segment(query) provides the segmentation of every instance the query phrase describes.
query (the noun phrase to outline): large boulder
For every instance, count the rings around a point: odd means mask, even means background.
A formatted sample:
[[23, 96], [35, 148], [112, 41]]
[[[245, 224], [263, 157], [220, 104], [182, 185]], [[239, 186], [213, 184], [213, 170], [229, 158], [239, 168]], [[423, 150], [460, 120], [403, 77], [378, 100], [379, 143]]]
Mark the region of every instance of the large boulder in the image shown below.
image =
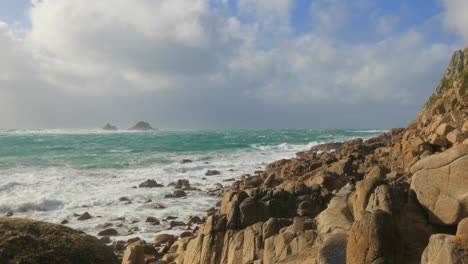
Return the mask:
[[377, 263], [398, 263], [394, 257], [395, 251], [393, 246], [394, 242], [394, 232], [391, 214], [387, 212], [379, 210], [371, 212], [364, 212], [360, 220], [355, 221], [349, 233], [348, 238], [346, 254], [346, 263], [376, 264]]
[[37, 221], [14, 218], [0, 218], [0, 262], [8, 264], [11, 263], [37, 263], [60, 264], [66, 263], [71, 264], [114, 264], [118, 263], [117, 258], [112, 251], [105, 243], [94, 237], [68, 227]]
[[424, 252], [421, 259], [421, 264], [437, 264], [441, 263], [448, 264], [457, 264], [468, 263], [468, 235], [462, 235], [456, 236], [445, 234], [436, 234], [431, 236], [429, 243]]
[[433, 155], [417, 162], [411, 169], [413, 175], [411, 183], [411, 187], [415, 192], [419, 201], [429, 212], [430, 220], [432, 223], [444, 225], [456, 225], [460, 220], [468, 215], [468, 145], [460, 145], [442, 153]]

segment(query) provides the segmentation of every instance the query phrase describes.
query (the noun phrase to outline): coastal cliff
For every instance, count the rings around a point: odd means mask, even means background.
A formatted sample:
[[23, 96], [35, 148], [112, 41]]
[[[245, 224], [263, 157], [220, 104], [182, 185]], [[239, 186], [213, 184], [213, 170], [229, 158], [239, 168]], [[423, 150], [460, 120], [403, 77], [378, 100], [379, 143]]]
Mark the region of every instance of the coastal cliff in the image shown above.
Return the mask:
[[392, 129], [387, 133], [364, 142], [358, 139], [342, 143], [320, 145], [307, 152], [298, 153], [296, 158], [277, 161], [267, 165], [266, 169], [234, 183], [225, 193], [217, 213], [210, 215], [193, 238], [180, 240], [168, 247], [160, 263], [197, 264], [219, 263], [226, 264], [253, 263], [257, 264], [284, 263], [468, 263], [468, 257], [468, 145], [468, 47], [463, 51], [455, 52], [443, 77], [435, 91], [416, 118], [407, 128]]
[[[448, 67], [434, 93], [423, 107], [415, 120], [405, 128], [397, 128], [369, 140], [356, 139], [341, 143], [330, 143], [316, 146], [308, 151], [297, 153], [297, 157], [275, 161], [253, 176], [244, 176], [227, 188], [215, 190], [223, 196], [217, 207], [209, 209], [207, 219], [193, 218], [187, 223], [201, 224], [200, 229], [185, 232], [179, 236], [159, 234], [151, 244], [136, 238], [125, 241], [117, 241], [110, 247], [111, 240], [105, 234], [117, 230], [105, 229], [100, 240], [63, 226], [15, 218], [0, 218], [0, 263], [118, 263], [116, 252], [125, 264], [161, 263], [194, 264], [351, 263], [468, 263], [468, 48], [455, 52]], [[192, 188], [187, 180], [180, 180], [174, 185], [179, 193]], [[144, 188], [161, 187], [156, 181], [147, 180], [139, 186]], [[160, 222], [155, 217], [145, 220], [151, 223]], [[211, 171], [206, 174], [213, 174], [218, 171]], [[130, 202], [122, 196], [123, 202]], [[190, 159], [181, 163], [191, 163]], [[154, 208], [161, 208], [158, 203]], [[174, 226], [181, 222], [174, 221]]]

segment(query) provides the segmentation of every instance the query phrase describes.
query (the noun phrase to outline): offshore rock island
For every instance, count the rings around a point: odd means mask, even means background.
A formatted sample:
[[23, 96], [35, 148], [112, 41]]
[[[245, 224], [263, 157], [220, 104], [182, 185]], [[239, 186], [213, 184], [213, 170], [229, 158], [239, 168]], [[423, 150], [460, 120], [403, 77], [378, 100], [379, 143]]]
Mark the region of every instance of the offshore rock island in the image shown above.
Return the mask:
[[[0, 217], [0, 263], [134, 263], [220, 264], [321, 263], [363, 263], [367, 264], [388, 263], [468, 263], [468, 48], [455, 52], [441, 81], [414, 121], [405, 128], [395, 128], [384, 134], [365, 141], [358, 139], [345, 142], [319, 145], [309, 151], [297, 153], [297, 158], [279, 160], [267, 165], [265, 169], [235, 182], [230, 187], [218, 190], [224, 196], [216, 208], [210, 208], [205, 219], [191, 219], [192, 223], [201, 223], [199, 229], [177, 236], [157, 235], [152, 244], [138, 239], [114, 243], [112, 247], [105, 246], [106, 236], [101, 236], [101, 240], [61, 226], [34, 221]], [[180, 191], [192, 189], [188, 182], [181, 181], [174, 184]], [[151, 130], [149, 123], [134, 126], [141, 130]], [[184, 224], [173, 220], [174, 226]], [[107, 234], [113, 235], [113, 230], [107, 230]], [[147, 219], [154, 223], [158, 219]], [[117, 260], [115, 253], [122, 259]]]

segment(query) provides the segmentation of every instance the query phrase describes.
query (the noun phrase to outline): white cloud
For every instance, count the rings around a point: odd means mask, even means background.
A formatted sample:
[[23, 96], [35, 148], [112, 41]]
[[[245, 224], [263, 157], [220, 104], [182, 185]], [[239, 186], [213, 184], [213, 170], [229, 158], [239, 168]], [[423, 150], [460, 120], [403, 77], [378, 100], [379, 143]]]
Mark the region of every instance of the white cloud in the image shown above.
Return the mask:
[[240, 11], [245, 14], [252, 16], [256, 19], [256, 23], [260, 26], [261, 30], [271, 31], [282, 33], [290, 33], [290, 24], [291, 12], [294, 4], [294, 0], [237, 0], [237, 5]]
[[441, 0], [445, 8], [444, 17], [444, 22], [447, 27], [455, 31], [463, 37], [465, 41], [468, 41], [468, 1], [464, 0]]
[[[211, 8], [208, 0], [99, 0], [64, 1], [60, 0], [35, 1], [30, 11], [32, 28], [26, 32], [24, 39], [17, 37], [5, 23], [0, 24], [0, 111], [11, 113], [0, 118], [0, 127], [27, 126], [96, 126], [106, 122], [125, 123], [145, 119], [164, 126], [173, 127], [303, 127], [315, 125], [303, 123], [305, 119], [316, 117], [319, 127], [353, 126], [352, 119], [342, 120], [343, 111], [366, 116], [385, 113], [396, 105], [408, 105], [418, 108], [432, 91], [448, 61], [453, 46], [427, 43], [422, 34], [414, 30], [379, 41], [350, 44], [332, 35], [322, 34], [325, 30], [336, 30], [343, 22], [333, 18], [347, 10], [339, 1], [333, 0], [316, 14], [322, 28], [293, 37], [288, 34], [271, 35], [271, 31], [277, 24], [288, 29], [293, 1], [284, 0], [266, 1], [239, 0], [238, 5], [255, 20], [244, 24], [236, 17]], [[400, 109], [395, 111], [400, 116], [416, 116], [415, 112], [405, 113]], [[267, 48], [262, 47], [266, 38], [269, 42]], [[366, 126], [365, 120], [355, 126]], [[327, 22], [337, 23], [328, 28]], [[383, 118], [380, 122], [385, 125], [387, 120]], [[369, 109], [377, 105], [379, 109]]]

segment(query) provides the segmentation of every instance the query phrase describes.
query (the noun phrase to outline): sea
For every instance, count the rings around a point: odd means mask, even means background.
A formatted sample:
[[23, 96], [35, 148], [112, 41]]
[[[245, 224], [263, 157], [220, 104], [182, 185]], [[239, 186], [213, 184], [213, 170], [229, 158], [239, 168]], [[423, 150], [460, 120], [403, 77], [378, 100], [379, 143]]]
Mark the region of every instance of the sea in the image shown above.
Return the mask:
[[[179, 221], [185, 221], [191, 216], [206, 216], [206, 210], [216, 205], [220, 198], [208, 195], [205, 191], [219, 184], [226, 186], [233, 184], [226, 179], [238, 179], [243, 175], [264, 169], [267, 164], [276, 160], [294, 157], [296, 152], [305, 151], [320, 143], [339, 142], [357, 138], [367, 139], [383, 133], [388, 130], [333, 129], [329, 130], [196, 130], [139, 132], [123, 131], [111, 132], [99, 130], [0, 130], [0, 216], [12, 211], [14, 217], [26, 218], [56, 223], [68, 220], [67, 226], [95, 235], [110, 223], [120, 234], [112, 240], [125, 240], [135, 237], [150, 241], [156, 233], [178, 234], [186, 230], [179, 228], [169, 229], [169, 222], [161, 221], [161, 225], [151, 225], [145, 222], [147, 217], [155, 217], [161, 220], [169, 216], [177, 216]], [[173, 193], [175, 189], [166, 185], [179, 179], [186, 179], [202, 191], [188, 191], [185, 198], [164, 198], [165, 195]], [[152, 179], [165, 186], [160, 188], [134, 188], [147, 179]], [[90, 220], [79, 221], [76, 216], [87, 212], [93, 216]], [[205, 176], [206, 170], [219, 170], [219, 175]], [[156, 203], [163, 204], [166, 209], [154, 209], [150, 205]], [[120, 201], [120, 197], [126, 197], [132, 202]], [[191, 159], [191, 163], [180, 163], [185, 159]], [[114, 218], [125, 219], [120, 221], [109, 221]]]

